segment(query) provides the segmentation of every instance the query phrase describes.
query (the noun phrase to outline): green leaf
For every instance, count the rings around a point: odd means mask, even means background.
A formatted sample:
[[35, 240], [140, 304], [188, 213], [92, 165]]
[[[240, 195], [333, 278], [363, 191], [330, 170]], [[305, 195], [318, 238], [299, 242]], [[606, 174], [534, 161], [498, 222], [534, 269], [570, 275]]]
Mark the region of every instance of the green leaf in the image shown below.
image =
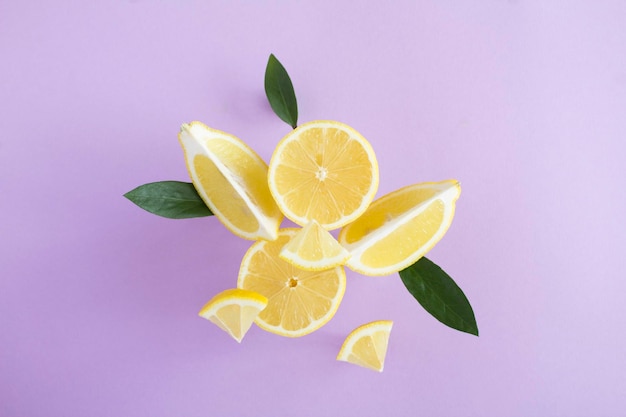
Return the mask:
[[295, 129], [297, 125], [298, 111], [296, 98], [291, 80], [287, 72], [283, 66], [273, 54], [271, 54], [268, 61], [265, 74], [265, 89], [266, 95], [271, 106], [276, 115]]
[[438, 320], [449, 327], [478, 336], [479, 332], [471, 305], [462, 291], [447, 273], [427, 258], [423, 257], [414, 264], [399, 272], [401, 279], [408, 290], [424, 308], [428, 312]]
[[123, 195], [137, 205], [147, 211], [160, 216], [173, 219], [179, 219], [201, 217], [209, 216], [213, 214], [198, 194], [192, 183], [181, 182], [177, 181], [163, 181], [144, 184]]

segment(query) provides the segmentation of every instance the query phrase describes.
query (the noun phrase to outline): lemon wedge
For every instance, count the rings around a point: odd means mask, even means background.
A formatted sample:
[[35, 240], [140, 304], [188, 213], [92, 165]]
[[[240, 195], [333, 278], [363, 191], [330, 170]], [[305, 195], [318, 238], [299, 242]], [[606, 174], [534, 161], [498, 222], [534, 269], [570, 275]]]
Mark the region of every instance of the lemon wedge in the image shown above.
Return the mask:
[[399, 271], [411, 265], [428, 252], [444, 235], [448, 229], [454, 216], [456, 202], [460, 195], [461, 189], [457, 180], [448, 180], [447, 181], [415, 184], [390, 193], [374, 201], [363, 215], [343, 228], [338, 237], [339, 243], [349, 251], [351, 256], [347, 262], [349, 268], [365, 275], [380, 276]]
[[239, 289], [229, 289], [218, 294], [205, 304], [199, 313], [200, 316], [214, 323], [240, 343], [245, 335], [260, 312], [267, 306], [268, 300], [263, 296], [255, 292]]
[[361, 326], [352, 331], [344, 341], [336, 360], [347, 362], [377, 371], [382, 372], [384, 368], [384, 363], [387, 351], [389, 338], [393, 322], [388, 320], [381, 320], [372, 322]]
[[194, 122], [187, 124], [183, 124], [178, 138], [184, 151], [187, 167], [194, 186], [203, 200], [220, 221], [233, 233], [245, 239], [254, 240], [260, 239], [273, 240], [277, 238], [277, 232], [283, 216], [272, 197], [267, 184], [267, 165], [253, 150], [237, 137], [209, 127], [199, 122]]

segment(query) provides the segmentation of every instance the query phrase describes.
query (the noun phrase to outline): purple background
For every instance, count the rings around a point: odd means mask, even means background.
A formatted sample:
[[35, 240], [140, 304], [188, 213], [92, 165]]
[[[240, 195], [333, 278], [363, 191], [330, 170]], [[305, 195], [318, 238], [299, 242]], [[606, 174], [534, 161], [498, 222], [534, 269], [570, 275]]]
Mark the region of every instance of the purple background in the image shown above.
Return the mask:
[[[358, 1], [236, 2], [168, 0], [0, 2], [0, 416], [384, 416], [626, 416], [625, 198], [626, 80], [626, 2], [618, 1], [431, 0], [395, 2], [393, 7]], [[345, 299], [334, 319], [322, 330], [300, 339], [281, 338], [254, 327], [240, 346], [196, 313], [217, 292], [235, 285], [239, 262], [250, 243], [231, 235], [213, 218], [176, 221], [151, 216], [121, 196], [142, 183], [167, 179], [188, 180], [176, 135], [181, 123], [197, 119], [243, 138], [268, 161], [274, 146], [290, 128], [273, 115], [263, 93], [263, 73], [269, 52], [275, 53], [291, 73], [300, 105], [300, 122], [323, 118], [345, 121], [367, 136], [377, 153], [382, 174], [378, 196], [410, 183], [458, 178], [464, 187], [454, 224], [430, 257], [452, 275], [473, 304], [481, 332], [480, 339], [454, 331], [435, 321], [409, 296], [398, 277], [372, 278], [349, 273]], [[334, 361], [336, 353], [350, 329], [377, 318], [395, 320], [384, 374]]]

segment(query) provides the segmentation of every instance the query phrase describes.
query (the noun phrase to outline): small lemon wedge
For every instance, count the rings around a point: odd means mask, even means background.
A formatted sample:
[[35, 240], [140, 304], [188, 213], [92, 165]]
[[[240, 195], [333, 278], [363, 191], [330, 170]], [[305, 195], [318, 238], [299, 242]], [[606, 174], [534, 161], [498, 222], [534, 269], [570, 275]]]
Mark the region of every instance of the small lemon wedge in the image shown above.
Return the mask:
[[267, 298], [255, 292], [239, 289], [229, 289], [218, 294], [205, 304], [199, 313], [200, 316], [214, 323], [240, 343], [245, 335], [260, 312], [266, 307], [268, 302]]
[[340, 245], [336, 239], [326, 230], [319, 225], [316, 220], [311, 220], [305, 227], [299, 230], [296, 234], [283, 248], [279, 254], [282, 259], [304, 270], [316, 271], [328, 269], [345, 264], [350, 255], [348, 251]]
[[347, 362], [377, 371], [382, 372], [384, 368], [384, 363], [387, 351], [389, 338], [393, 322], [388, 320], [381, 320], [368, 323], [361, 326], [352, 331], [345, 340], [337, 357], [337, 360]]

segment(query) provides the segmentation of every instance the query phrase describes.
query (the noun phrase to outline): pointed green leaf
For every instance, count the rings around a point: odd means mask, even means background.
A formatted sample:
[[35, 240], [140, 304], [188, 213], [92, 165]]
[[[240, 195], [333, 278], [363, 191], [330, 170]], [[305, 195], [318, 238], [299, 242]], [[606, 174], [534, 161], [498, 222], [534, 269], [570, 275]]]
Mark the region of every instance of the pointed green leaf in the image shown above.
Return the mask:
[[198, 194], [192, 183], [181, 182], [177, 181], [164, 181], [160, 182], [155, 182], [142, 185], [123, 195], [137, 205], [147, 211], [160, 216], [173, 219], [182, 219], [209, 216], [213, 214]]
[[408, 290], [424, 308], [428, 312], [438, 320], [449, 327], [478, 336], [479, 332], [471, 305], [462, 291], [447, 273], [427, 258], [423, 257], [411, 266], [399, 272], [401, 279]]
[[296, 98], [291, 80], [287, 72], [283, 66], [273, 54], [271, 54], [268, 61], [265, 74], [265, 89], [266, 95], [271, 106], [276, 115], [295, 129], [297, 125], [298, 113]]

